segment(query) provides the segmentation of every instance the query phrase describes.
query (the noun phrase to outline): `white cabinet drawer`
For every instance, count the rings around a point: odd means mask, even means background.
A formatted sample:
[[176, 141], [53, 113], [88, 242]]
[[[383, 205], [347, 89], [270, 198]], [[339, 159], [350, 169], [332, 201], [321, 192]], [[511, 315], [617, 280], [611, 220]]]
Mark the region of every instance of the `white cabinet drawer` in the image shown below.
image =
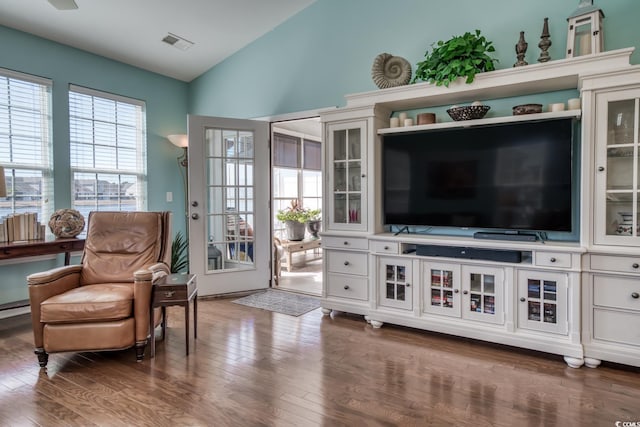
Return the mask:
[[640, 312], [640, 279], [593, 275], [593, 301], [594, 305], [616, 308], [636, 310]]
[[366, 238], [350, 237], [322, 236], [323, 246], [327, 248], [346, 249], [353, 249], [368, 250], [368, 241]]
[[571, 267], [571, 254], [566, 253], [554, 252], [549, 252], [537, 251], [535, 255], [535, 265], [540, 266], [552, 267], [567, 268]]
[[328, 271], [330, 273], [337, 273], [367, 276], [367, 265], [368, 253], [361, 253], [345, 251], [337, 251], [331, 250], [324, 253], [327, 259]]
[[328, 275], [327, 288], [327, 292], [329, 296], [362, 300], [368, 300], [368, 277], [353, 276], [330, 273]]
[[640, 346], [640, 314], [624, 312], [595, 309], [593, 315], [593, 333], [595, 339], [610, 341], [617, 343]]
[[388, 254], [395, 254], [393, 255], [399, 254], [399, 250], [400, 246], [398, 242], [378, 241], [369, 241], [369, 247], [370, 251], [377, 253]]
[[591, 269], [598, 270], [616, 272], [625, 272], [640, 273], [640, 257], [622, 256], [598, 255], [590, 255]]

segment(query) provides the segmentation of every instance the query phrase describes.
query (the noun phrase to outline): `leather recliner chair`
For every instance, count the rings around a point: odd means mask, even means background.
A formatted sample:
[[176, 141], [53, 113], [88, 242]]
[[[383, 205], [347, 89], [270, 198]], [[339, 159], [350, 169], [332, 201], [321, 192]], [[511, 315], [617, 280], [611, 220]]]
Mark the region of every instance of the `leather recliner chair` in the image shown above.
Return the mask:
[[[142, 360], [150, 332], [149, 315], [153, 282], [170, 273], [171, 245], [171, 212], [91, 212], [89, 216], [85, 246], [80, 265], [71, 265], [29, 275], [27, 279], [28, 284], [36, 353], [41, 367], [46, 367], [50, 352], [122, 350], [135, 346], [137, 362]], [[160, 315], [155, 317], [154, 327], [160, 322]]]

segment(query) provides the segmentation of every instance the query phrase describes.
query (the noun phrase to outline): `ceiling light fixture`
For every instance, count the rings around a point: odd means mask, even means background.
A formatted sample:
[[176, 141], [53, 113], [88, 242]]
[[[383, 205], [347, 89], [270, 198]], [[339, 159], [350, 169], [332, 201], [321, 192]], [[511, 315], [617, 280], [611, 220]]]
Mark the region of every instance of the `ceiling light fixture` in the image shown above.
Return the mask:
[[181, 50], [185, 51], [195, 44], [194, 43], [172, 33], [168, 33], [162, 40], [164, 42]]
[[78, 9], [78, 7], [75, 1], [73, 0], [48, 0], [49, 3], [54, 7], [59, 10], [71, 10]]

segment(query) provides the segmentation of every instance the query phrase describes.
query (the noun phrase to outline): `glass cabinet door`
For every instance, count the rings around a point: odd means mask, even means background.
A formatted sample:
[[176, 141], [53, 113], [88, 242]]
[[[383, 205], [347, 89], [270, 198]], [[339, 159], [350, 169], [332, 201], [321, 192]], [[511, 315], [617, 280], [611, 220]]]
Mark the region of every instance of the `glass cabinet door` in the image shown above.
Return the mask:
[[567, 334], [567, 275], [559, 273], [549, 273], [518, 271], [518, 311], [519, 327], [536, 330]]
[[328, 166], [330, 182], [329, 198], [330, 228], [337, 229], [366, 230], [365, 198], [364, 171], [366, 167], [365, 147], [366, 121], [352, 123], [329, 125], [328, 129]]
[[430, 313], [459, 317], [460, 315], [460, 293], [459, 266], [452, 264], [428, 263], [423, 263], [422, 271], [423, 273], [423, 289], [424, 301], [423, 308], [425, 312]]
[[407, 260], [387, 258], [380, 259], [379, 283], [380, 287], [379, 289], [380, 295], [379, 301], [380, 305], [390, 307], [411, 310], [413, 305], [412, 268], [411, 261]]
[[467, 266], [463, 266], [463, 290], [462, 317], [482, 321], [503, 324], [503, 270], [499, 269]]
[[595, 200], [596, 209], [595, 220], [595, 243], [637, 245], [640, 236], [639, 205], [640, 201], [638, 195], [640, 190], [639, 143], [638, 135], [640, 90], [634, 91], [614, 92], [598, 95], [597, 108], [599, 118], [596, 145], [596, 191], [598, 199]]

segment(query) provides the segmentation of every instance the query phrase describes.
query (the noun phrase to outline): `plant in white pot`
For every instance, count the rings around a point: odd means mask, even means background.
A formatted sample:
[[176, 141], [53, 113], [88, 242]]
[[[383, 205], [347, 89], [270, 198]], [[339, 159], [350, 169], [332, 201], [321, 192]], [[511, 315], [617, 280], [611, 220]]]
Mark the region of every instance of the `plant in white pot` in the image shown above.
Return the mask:
[[304, 239], [305, 227], [308, 221], [319, 220], [320, 209], [311, 210], [303, 208], [296, 199], [291, 201], [291, 206], [283, 210], [279, 210], [276, 216], [278, 220], [284, 223], [288, 240], [299, 241]]

